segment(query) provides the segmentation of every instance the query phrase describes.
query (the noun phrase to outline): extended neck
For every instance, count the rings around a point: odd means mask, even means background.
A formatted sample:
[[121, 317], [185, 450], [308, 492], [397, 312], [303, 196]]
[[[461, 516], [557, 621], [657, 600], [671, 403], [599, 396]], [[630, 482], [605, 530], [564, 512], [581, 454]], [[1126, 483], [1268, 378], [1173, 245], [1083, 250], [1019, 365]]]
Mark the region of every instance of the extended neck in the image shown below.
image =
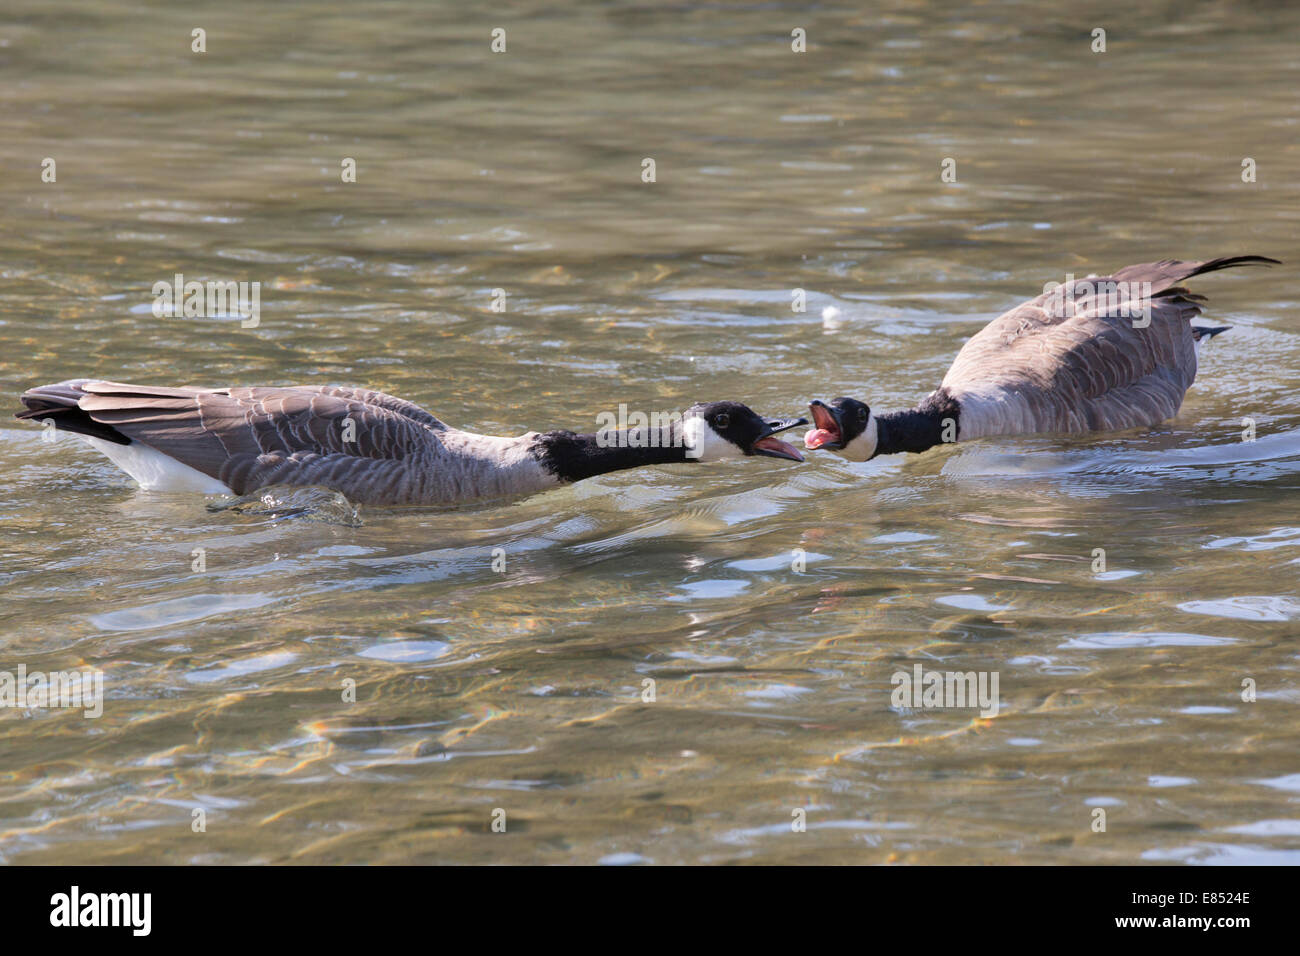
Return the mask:
[[674, 429], [638, 428], [589, 434], [579, 434], [563, 431], [544, 433], [537, 441], [535, 454], [539, 463], [561, 481], [574, 482], [602, 474], [649, 465], [680, 463], [688, 460], [681, 436]]
[[884, 414], [877, 417], [877, 445], [875, 455], [909, 452], [920, 453], [939, 444], [958, 441], [959, 435], [959, 423], [960, 407], [943, 388], [923, 400], [916, 408]]

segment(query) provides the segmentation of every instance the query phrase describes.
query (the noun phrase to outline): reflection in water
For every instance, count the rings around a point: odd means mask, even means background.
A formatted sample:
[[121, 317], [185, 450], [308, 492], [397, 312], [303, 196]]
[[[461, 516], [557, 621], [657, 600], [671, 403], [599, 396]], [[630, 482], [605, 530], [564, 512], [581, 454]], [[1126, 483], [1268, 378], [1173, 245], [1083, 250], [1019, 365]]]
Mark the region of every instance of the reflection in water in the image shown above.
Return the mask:
[[[275, 489], [235, 502], [142, 493], [82, 443], [1, 426], [0, 670], [93, 667], [104, 672], [104, 716], [34, 710], [8, 715], [0, 764], [0, 860], [50, 862], [1295, 862], [1300, 435], [1293, 267], [1199, 281], [1212, 321], [1233, 326], [1204, 349], [1200, 376], [1178, 418], [1156, 429], [1088, 438], [1041, 436], [944, 448], [915, 458], [683, 465], [611, 475], [526, 500], [431, 512], [360, 509], [320, 489]], [[968, 335], [1051, 280], [1151, 259], [1260, 252], [1294, 263], [1296, 12], [1223, 3], [1129, 31], [1096, 57], [1087, 31], [1057, 6], [926, 10], [903, 3], [818, 13], [806, 55], [789, 53], [787, 15], [765, 7], [662, 13], [615, 3], [574, 13], [516, 4], [508, 55], [491, 56], [476, 16], [452, 4], [225, 6], [209, 23], [210, 51], [196, 70], [184, 11], [64, 3], [54, 45], [45, 8], [26, 2], [0, 33], [14, 82], [0, 90], [0, 161], [19, 171], [56, 157], [58, 181], [4, 177], [0, 341], [4, 393], [79, 374], [162, 384], [363, 383], [415, 400], [447, 421], [490, 434], [595, 426], [600, 412], [732, 397], [774, 414], [798, 414], [812, 396], [856, 394], [881, 411], [910, 404], [934, 387]], [[261, 282], [261, 324], [152, 316], [151, 286], [175, 275]], [[890, 707], [891, 674], [915, 666], [999, 674], [998, 713]], [[484, 839], [494, 807], [509, 813], [507, 842]], [[1250, 149], [1260, 180], [1242, 183], [1238, 154]], [[957, 183], [939, 181], [944, 157], [957, 160]], [[1124, 824], [1093, 832], [1098, 807]], [[657, 182], [641, 182], [642, 158], [657, 160]], [[207, 810], [208, 832], [190, 832], [195, 807]]]

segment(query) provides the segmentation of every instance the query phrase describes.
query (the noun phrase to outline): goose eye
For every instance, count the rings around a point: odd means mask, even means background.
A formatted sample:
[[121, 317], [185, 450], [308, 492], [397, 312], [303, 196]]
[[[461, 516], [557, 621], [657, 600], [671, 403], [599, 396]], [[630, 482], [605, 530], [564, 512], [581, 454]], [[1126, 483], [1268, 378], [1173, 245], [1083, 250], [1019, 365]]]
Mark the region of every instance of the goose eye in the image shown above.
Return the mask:
[[728, 427], [730, 422], [728, 413], [720, 413], [714, 418], [714, 423], [716, 428], [724, 429]]
[[857, 413], [857, 417], [858, 421], [862, 422], [866, 421], [869, 413], [867, 409], [863, 408], [859, 408]]

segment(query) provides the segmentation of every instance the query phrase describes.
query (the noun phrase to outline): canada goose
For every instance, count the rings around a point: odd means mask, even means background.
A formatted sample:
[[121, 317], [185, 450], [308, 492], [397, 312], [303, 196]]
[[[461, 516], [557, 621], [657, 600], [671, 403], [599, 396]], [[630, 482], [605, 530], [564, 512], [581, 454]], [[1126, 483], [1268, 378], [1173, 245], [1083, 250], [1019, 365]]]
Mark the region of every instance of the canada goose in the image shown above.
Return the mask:
[[317, 485], [337, 490], [356, 503], [376, 505], [441, 505], [532, 493], [601, 474], [644, 465], [740, 458], [755, 455], [802, 461], [800, 452], [774, 435], [807, 419], [765, 420], [739, 402], [695, 404], [681, 416], [664, 416], [658, 426], [584, 434], [566, 431], [530, 432], [514, 438], [486, 436], [452, 428], [416, 405], [377, 391], [336, 386], [197, 388], [151, 387], [83, 379], [32, 388], [20, 397], [26, 408], [16, 418], [50, 422], [56, 428], [81, 435], [146, 489], [243, 495], [272, 484]]
[[1175, 415], [1196, 374], [1198, 346], [1227, 327], [1194, 327], [1190, 323], [1204, 299], [1175, 283], [1220, 269], [1249, 264], [1280, 264], [1263, 256], [1237, 256], [1194, 262], [1170, 260], [1129, 266], [1108, 277], [1091, 277], [1048, 288], [1044, 293], [996, 318], [964, 344], [940, 385], [914, 408], [875, 416], [864, 402], [849, 398], [810, 403], [814, 427], [804, 436], [807, 449], [824, 448], [852, 461], [864, 461], [881, 454], [923, 451], [940, 443], [990, 436], [1052, 432], [1080, 433], [1154, 425]]

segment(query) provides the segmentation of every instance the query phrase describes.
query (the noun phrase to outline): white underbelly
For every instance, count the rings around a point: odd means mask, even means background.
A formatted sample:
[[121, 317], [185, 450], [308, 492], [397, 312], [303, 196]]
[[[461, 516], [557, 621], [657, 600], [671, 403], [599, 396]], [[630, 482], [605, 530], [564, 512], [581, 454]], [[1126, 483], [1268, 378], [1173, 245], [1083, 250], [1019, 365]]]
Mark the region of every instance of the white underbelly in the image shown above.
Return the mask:
[[131, 477], [145, 490], [172, 492], [188, 492], [206, 494], [233, 494], [232, 490], [225, 484], [148, 446], [136, 441], [123, 445], [88, 436], [81, 436], [93, 447], [109, 458], [114, 464]]

